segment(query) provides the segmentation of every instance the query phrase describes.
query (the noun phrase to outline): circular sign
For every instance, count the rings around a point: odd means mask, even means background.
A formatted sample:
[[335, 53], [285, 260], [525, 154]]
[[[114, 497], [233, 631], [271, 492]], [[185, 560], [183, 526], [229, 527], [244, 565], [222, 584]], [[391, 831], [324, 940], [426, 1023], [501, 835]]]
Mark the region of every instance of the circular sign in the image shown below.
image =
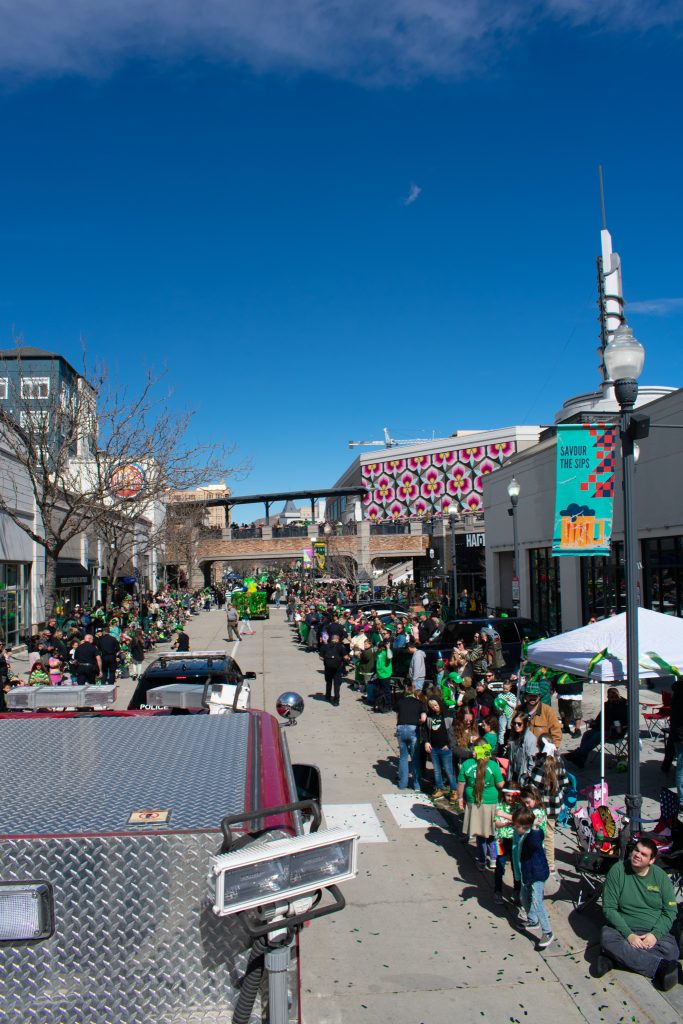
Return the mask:
[[137, 496], [143, 490], [145, 482], [145, 476], [143, 471], [139, 466], [132, 464], [128, 464], [119, 467], [113, 471], [110, 477], [109, 484], [112, 494], [116, 497], [124, 499], [131, 499]]

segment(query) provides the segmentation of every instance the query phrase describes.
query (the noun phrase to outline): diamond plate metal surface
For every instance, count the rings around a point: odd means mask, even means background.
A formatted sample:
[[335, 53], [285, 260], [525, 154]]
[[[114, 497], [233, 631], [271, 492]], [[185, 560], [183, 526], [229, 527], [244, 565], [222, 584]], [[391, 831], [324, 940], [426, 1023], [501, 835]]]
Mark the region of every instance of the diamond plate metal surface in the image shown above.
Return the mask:
[[171, 716], [163, 718], [94, 718], [3, 720], [0, 724], [0, 774], [14, 781], [5, 788], [0, 806], [0, 840], [3, 836], [120, 832], [126, 829], [131, 812], [150, 808], [170, 810], [168, 825], [157, 826], [157, 830], [217, 828], [223, 816], [239, 812], [244, 808], [250, 715], [238, 714], [226, 716]]
[[[0, 950], [0, 1020], [5, 1024], [153, 1024], [228, 1024], [250, 945], [239, 916], [220, 919], [211, 912], [207, 880], [209, 857], [219, 849], [219, 835], [167, 835], [13, 840], [0, 843], [2, 880], [45, 879], [54, 885], [56, 930], [52, 938], [34, 946], [5, 947]], [[260, 996], [250, 1022], [257, 1024], [263, 1020]], [[296, 992], [294, 968], [290, 973], [291, 991]], [[298, 1019], [293, 1005], [291, 1021]]]

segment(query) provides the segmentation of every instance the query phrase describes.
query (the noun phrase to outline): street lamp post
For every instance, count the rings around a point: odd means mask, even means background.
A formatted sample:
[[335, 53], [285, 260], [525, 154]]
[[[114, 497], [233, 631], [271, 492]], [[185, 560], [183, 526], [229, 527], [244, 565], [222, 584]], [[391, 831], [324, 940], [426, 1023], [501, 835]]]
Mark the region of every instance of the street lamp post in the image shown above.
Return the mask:
[[457, 571], [456, 544], [456, 538], [455, 529], [459, 514], [458, 510], [454, 504], [449, 507], [449, 516], [451, 528], [451, 546], [453, 605], [453, 615], [457, 616], [459, 611], [458, 604]]
[[520, 599], [518, 536], [517, 511], [519, 496], [521, 488], [514, 475], [508, 486], [507, 491], [511, 502], [513, 525], [513, 564], [512, 597], [514, 614], [518, 616]]
[[644, 348], [634, 337], [630, 328], [624, 321], [614, 332], [604, 351], [604, 362], [610, 380], [614, 382], [615, 395], [620, 408], [620, 431], [623, 477], [624, 551], [626, 594], [626, 665], [628, 708], [628, 772], [625, 805], [631, 833], [640, 820], [642, 797], [640, 789], [639, 706], [639, 667], [638, 608], [637, 577], [638, 573], [638, 545], [634, 498], [635, 440], [647, 434], [646, 422], [632, 416], [638, 394], [637, 380], [642, 371], [645, 355]]

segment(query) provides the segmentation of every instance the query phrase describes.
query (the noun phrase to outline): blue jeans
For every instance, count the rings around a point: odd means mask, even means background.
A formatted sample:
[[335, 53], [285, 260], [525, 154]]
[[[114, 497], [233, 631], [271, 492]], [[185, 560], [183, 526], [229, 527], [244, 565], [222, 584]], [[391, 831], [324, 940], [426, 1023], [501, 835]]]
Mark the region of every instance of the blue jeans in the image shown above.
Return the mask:
[[676, 773], [676, 780], [678, 791], [679, 801], [683, 809], [683, 742], [677, 740], [674, 745], [677, 760]]
[[396, 729], [396, 735], [399, 745], [398, 785], [400, 789], [406, 789], [408, 785], [408, 760], [410, 757], [413, 779], [413, 788], [418, 792], [421, 787], [420, 782], [421, 776], [418, 735], [417, 726], [409, 725], [398, 725]]
[[498, 847], [497, 841], [492, 837], [484, 837], [476, 835], [475, 839], [477, 858], [478, 863], [483, 867], [487, 858], [497, 863]]
[[540, 924], [544, 933], [551, 933], [552, 931], [545, 907], [544, 902], [544, 881], [538, 881], [531, 883], [522, 883], [521, 890], [521, 902], [523, 907], [527, 912], [528, 918], [530, 924]]
[[451, 790], [455, 790], [457, 785], [453, 769], [453, 756], [450, 748], [440, 748], [432, 747], [431, 753], [431, 757], [434, 773], [435, 784], [437, 789], [443, 789], [443, 773], [444, 771], [448, 779]]

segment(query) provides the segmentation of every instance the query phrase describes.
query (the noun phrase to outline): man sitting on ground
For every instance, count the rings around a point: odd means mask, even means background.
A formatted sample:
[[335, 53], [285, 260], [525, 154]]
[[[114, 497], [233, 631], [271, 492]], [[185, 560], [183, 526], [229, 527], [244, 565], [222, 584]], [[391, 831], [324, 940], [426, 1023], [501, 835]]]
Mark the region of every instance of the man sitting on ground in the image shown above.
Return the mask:
[[643, 837], [637, 841], [627, 862], [619, 862], [612, 867], [607, 876], [603, 892], [603, 908], [608, 924], [603, 927], [601, 935], [601, 953], [596, 964], [596, 973], [600, 978], [615, 966], [621, 966], [651, 979], [662, 991], [668, 991], [678, 983], [679, 951], [678, 943], [670, 931], [676, 917], [677, 908], [674, 890], [671, 881], [665, 871], [654, 864], [657, 848], [653, 840]]

